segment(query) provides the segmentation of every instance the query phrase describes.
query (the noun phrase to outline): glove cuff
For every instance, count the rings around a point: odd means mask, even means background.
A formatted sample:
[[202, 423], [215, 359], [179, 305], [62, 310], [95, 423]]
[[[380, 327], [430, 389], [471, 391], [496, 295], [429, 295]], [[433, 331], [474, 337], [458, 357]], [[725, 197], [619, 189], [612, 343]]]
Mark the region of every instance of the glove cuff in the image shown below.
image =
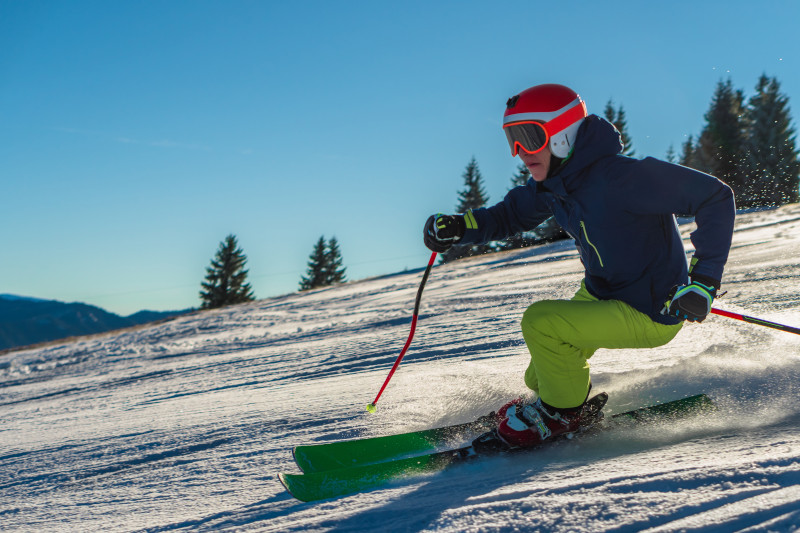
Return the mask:
[[690, 277], [692, 283], [700, 284], [714, 291], [710, 291], [714, 297], [720, 288], [721, 284], [720, 280], [717, 280], [713, 278], [699, 274], [691, 274]]
[[465, 215], [459, 215], [454, 216], [456, 227], [456, 242], [460, 241], [462, 237], [463, 237], [465, 233], [467, 228], [465, 220]]

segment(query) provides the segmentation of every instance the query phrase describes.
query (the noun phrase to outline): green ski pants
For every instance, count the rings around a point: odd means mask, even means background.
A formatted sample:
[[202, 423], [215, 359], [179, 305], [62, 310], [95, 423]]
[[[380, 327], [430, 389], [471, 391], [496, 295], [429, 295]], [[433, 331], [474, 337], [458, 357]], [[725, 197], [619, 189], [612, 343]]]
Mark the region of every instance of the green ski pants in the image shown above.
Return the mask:
[[665, 325], [654, 322], [651, 318], [619, 300], [600, 300], [591, 295], [582, 281], [581, 287], [571, 300], [545, 300], [534, 303], [524, 313], [521, 324], [523, 336], [531, 355], [531, 361], [525, 373], [525, 383], [546, 403], [558, 408], [567, 408], [581, 405], [588, 394], [590, 383], [589, 359], [598, 348], [650, 348], [664, 345], [673, 339], [683, 325]]

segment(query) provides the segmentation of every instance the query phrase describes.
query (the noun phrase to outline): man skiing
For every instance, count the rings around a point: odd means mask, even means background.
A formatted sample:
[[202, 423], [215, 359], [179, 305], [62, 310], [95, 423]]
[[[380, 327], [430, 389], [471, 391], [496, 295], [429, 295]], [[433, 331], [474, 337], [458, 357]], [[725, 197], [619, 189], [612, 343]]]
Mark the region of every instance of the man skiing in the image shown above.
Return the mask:
[[[442, 253], [455, 244], [474, 244], [503, 239], [522, 231], [530, 231], [552, 215], [575, 241], [586, 274], [572, 300], [538, 301], [526, 309], [520, 325], [531, 359], [524, 376], [526, 385], [538, 394], [535, 402], [527, 405], [521, 398], [508, 403], [499, 412], [498, 436], [510, 447], [532, 447], [547, 439], [578, 430], [591, 385], [588, 360], [598, 348], [652, 348], [671, 342], [686, 320], [700, 322], [708, 315], [720, 283], [731, 244], [735, 211], [733, 193], [728, 186], [710, 175], [649, 157], [642, 160], [622, 156], [621, 137], [612, 124], [595, 115], [588, 115], [583, 99], [571, 89], [557, 84], [533, 86], [508, 100], [503, 125], [513, 156], [519, 156], [532, 175], [527, 184], [511, 190], [499, 204], [454, 215], [432, 215], [424, 226], [424, 242], [430, 250]], [[698, 228], [690, 235], [695, 251], [689, 268], [674, 214], [693, 215]]]

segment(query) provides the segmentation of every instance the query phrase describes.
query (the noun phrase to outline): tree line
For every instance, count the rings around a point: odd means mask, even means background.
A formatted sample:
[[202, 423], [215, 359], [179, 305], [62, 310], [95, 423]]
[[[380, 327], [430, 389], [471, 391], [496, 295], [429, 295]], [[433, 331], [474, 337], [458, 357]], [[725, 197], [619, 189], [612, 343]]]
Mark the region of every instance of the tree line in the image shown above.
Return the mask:
[[772, 207], [798, 202], [798, 176], [800, 169], [795, 133], [790, 114], [788, 97], [780, 92], [780, 81], [763, 73], [756, 84], [754, 94], [747, 100], [743, 91], [734, 88], [730, 79], [718, 83], [705, 119], [706, 123], [696, 140], [691, 135], [683, 145], [680, 163], [711, 174], [730, 185], [734, 192], [738, 208]]
[[[205, 279], [201, 284], [202, 289], [199, 294], [201, 301], [201, 309], [211, 309], [253, 301], [255, 297], [251, 285], [246, 281], [249, 271], [245, 268], [247, 259], [235, 235], [230, 234], [220, 243], [215, 255], [206, 271]], [[309, 258], [306, 274], [302, 276], [299, 285], [300, 290], [308, 290], [346, 281], [346, 271], [337, 239], [333, 237], [327, 240], [322, 235], [316, 243]]]
[[[666, 154], [666, 159], [713, 175], [732, 187], [738, 208], [775, 207], [800, 200], [800, 160], [787, 96], [781, 92], [778, 79], [762, 74], [755, 86], [754, 94], [746, 98], [743, 90], [734, 88], [731, 79], [718, 82], [705, 116], [705, 124], [697, 137], [690, 135], [682, 146], [679, 158], [671, 145]], [[204, 310], [254, 300], [252, 288], [247, 281], [246, 258], [233, 234], [222, 241], [201, 285], [200, 297]], [[306, 272], [300, 279], [299, 290], [308, 290], [347, 281], [338, 239], [321, 236], [315, 244], [309, 258]], [[524, 247], [569, 237], [551, 217], [533, 231], [520, 233], [505, 240], [486, 244], [454, 246], [440, 257], [443, 262], [485, 253]], [[463, 173], [463, 187], [458, 193], [456, 212], [460, 213], [486, 206], [489, 200], [476, 159], [472, 156]], [[604, 109], [604, 116], [619, 131], [623, 145], [623, 155], [634, 158], [635, 154], [623, 105], [615, 106], [610, 99]], [[521, 163], [511, 178], [509, 188], [525, 185], [530, 177], [528, 169]]]

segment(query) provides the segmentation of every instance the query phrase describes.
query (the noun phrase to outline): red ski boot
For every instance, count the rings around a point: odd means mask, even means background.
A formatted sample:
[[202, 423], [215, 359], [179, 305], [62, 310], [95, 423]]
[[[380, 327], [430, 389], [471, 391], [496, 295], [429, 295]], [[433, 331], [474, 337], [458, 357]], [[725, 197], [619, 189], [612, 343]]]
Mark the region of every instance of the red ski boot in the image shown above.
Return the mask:
[[539, 400], [527, 406], [521, 398], [513, 400], [502, 407], [497, 414], [491, 413], [498, 422], [498, 427], [481, 435], [472, 442], [473, 449], [479, 454], [489, 454], [502, 453], [515, 449], [534, 447], [549, 439], [556, 439], [572, 433], [582, 432], [601, 422], [604, 418], [602, 410], [608, 399], [608, 394], [601, 392], [585, 402], [582, 406], [571, 409], [558, 409], [548, 406]]
[[525, 398], [519, 397], [502, 406], [496, 413], [493, 413], [494, 416], [498, 425], [508, 417], [507, 411], [513, 406], [517, 408], [521, 408], [525, 402]]
[[523, 448], [537, 446], [547, 439], [554, 438], [569, 433], [573, 433], [579, 430], [581, 425], [582, 406], [567, 410], [563, 409], [557, 409], [544, 405], [539, 398], [534, 403], [525, 405], [516, 401], [505, 407], [505, 419], [501, 421], [497, 429], [497, 436], [512, 448]]

